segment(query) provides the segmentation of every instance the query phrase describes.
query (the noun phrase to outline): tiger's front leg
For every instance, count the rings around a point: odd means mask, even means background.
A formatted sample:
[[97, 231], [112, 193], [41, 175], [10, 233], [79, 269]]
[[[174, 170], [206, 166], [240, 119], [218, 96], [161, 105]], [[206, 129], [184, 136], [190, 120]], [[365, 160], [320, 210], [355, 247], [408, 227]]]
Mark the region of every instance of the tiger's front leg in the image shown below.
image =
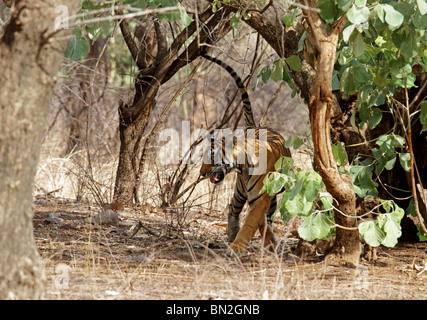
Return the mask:
[[244, 224], [238, 233], [236, 238], [230, 246], [230, 249], [237, 253], [243, 253], [245, 250], [249, 242], [252, 238], [258, 229], [264, 238], [264, 246], [276, 246], [276, 240], [274, 234], [270, 225], [266, 221], [267, 217], [266, 216], [267, 212], [270, 207], [271, 197], [266, 193], [262, 193], [264, 194], [258, 195], [254, 200], [250, 201], [250, 205], [249, 212]]
[[239, 176], [234, 191], [234, 195], [228, 210], [228, 239], [231, 244], [235, 239], [240, 230], [240, 214], [247, 200], [247, 196], [243, 184], [244, 183]]

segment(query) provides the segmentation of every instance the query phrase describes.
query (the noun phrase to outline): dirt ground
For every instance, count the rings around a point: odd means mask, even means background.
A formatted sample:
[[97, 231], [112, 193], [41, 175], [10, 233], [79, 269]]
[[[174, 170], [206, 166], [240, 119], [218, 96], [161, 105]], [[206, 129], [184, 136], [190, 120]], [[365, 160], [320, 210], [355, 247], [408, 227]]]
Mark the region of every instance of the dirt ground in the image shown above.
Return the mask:
[[253, 239], [246, 255], [238, 258], [226, 256], [226, 220], [223, 215], [209, 216], [196, 211], [178, 212], [147, 207], [138, 212], [121, 212], [118, 219], [110, 225], [100, 226], [92, 221], [101, 209], [85, 204], [51, 198], [34, 200], [34, 235], [40, 253], [45, 262], [47, 299], [152, 299], [156, 300], [177, 299], [404, 299], [427, 299], [427, 243], [402, 243], [394, 248], [378, 247], [378, 259], [372, 263], [362, 259], [357, 269], [325, 265], [322, 261], [322, 255], [316, 253], [303, 259], [293, 254], [298, 241], [289, 228], [279, 221], [274, 222], [275, 233], [282, 242], [277, 254], [260, 250], [260, 239]]

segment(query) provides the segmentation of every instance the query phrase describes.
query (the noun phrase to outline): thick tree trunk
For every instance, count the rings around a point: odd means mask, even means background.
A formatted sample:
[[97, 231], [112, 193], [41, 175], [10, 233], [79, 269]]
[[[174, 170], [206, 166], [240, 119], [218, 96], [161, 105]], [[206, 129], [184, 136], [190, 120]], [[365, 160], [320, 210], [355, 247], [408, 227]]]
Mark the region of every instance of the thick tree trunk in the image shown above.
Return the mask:
[[[45, 120], [52, 95], [57, 73], [62, 60], [66, 42], [59, 43], [48, 36], [53, 32], [54, 22], [57, 16], [54, 7], [62, 2], [52, 0], [48, 1], [32, 0], [17, 2], [10, 21], [0, 42], [0, 164], [0, 299], [37, 299], [43, 297], [44, 281], [43, 265], [36, 248], [33, 236], [32, 188], [45, 127]], [[74, 10], [78, 1], [67, 1], [70, 15]]]
[[[333, 154], [331, 144], [330, 121], [333, 102], [332, 85], [332, 80], [338, 37], [346, 21], [346, 14], [328, 31], [316, 11], [304, 9], [308, 23], [316, 41], [317, 49], [319, 53], [316, 75], [311, 96], [309, 100], [309, 108], [310, 120], [315, 157], [319, 172], [328, 190], [337, 201], [335, 213], [335, 222], [342, 227], [337, 228], [335, 241], [332, 250], [327, 257], [327, 261], [332, 264], [356, 266], [359, 262], [361, 250], [359, 233], [357, 228], [356, 211], [356, 196], [351, 178], [347, 175], [340, 175]], [[316, 8], [316, 0], [301, 0], [302, 4], [311, 8]]]

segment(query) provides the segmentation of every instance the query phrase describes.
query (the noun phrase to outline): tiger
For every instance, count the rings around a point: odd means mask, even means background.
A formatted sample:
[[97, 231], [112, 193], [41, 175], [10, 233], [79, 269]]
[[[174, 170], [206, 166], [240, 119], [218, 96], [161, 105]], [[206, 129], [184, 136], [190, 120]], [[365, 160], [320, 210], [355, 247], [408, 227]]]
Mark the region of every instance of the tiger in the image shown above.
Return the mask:
[[[248, 93], [241, 79], [231, 67], [219, 59], [209, 56], [206, 52], [202, 52], [202, 57], [215, 63], [224, 68], [233, 78], [240, 91], [245, 118], [245, 130], [239, 131], [240, 136], [235, 132], [217, 139], [211, 137], [210, 149], [205, 153], [200, 171], [200, 176], [209, 178], [210, 182], [217, 185], [222, 183], [226, 175], [231, 172], [237, 172], [237, 179], [232, 200], [228, 206], [228, 240], [231, 246], [226, 254], [243, 254], [258, 229], [263, 239], [264, 247], [274, 249], [278, 244], [272, 228], [272, 217], [276, 209], [277, 201], [276, 196], [271, 197], [265, 192], [260, 194], [264, 179], [268, 173], [275, 170], [274, 166], [277, 160], [284, 156], [291, 157], [290, 150], [285, 147], [285, 139], [278, 133], [270, 129], [256, 127], [254, 119]], [[240, 214], [246, 202], [249, 202], [249, 212], [242, 227], [240, 229]], [[262, 163], [256, 161], [263, 150], [266, 156]], [[239, 158], [244, 160], [239, 162]], [[257, 170], [261, 167], [264, 169]], [[225, 152], [228, 150], [233, 152]]]

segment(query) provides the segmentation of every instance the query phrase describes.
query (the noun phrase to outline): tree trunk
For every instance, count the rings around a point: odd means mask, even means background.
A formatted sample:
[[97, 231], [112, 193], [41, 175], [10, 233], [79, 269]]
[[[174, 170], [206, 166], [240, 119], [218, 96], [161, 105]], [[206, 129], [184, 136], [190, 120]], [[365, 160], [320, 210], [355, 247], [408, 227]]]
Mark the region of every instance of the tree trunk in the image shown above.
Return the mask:
[[[16, 2], [11, 18], [0, 41], [0, 85], [1, 89], [0, 100], [0, 253], [0, 299], [38, 299], [43, 297], [44, 287], [44, 278], [43, 264], [38, 254], [33, 237], [32, 212], [32, 198], [33, 180], [36, 172], [40, 149], [45, 128], [45, 121], [58, 71], [62, 60], [66, 42], [59, 43], [48, 36], [53, 32], [54, 22], [56, 18], [55, 6], [62, 3], [58, 1], [29, 0]], [[67, 1], [70, 15], [74, 10], [78, 1]]]
[[115, 210], [122, 210], [126, 206], [132, 206], [138, 179], [137, 175], [139, 162], [139, 155], [141, 147], [139, 142], [146, 126], [149, 120], [150, 115], [154, 105], [154, 101], [150, 102], [152, 103], [146, 102], [143, 113], [139, 114], [139, 116], [135, 118], [132, 117], [132, 108], [123, 103], [121, 103], [119, 107], [120, 121], [119, 129], [120, 135], [120, 143], [119, 160], [116, 177], [113, 202], [111, 208]]
[[[356, 196], [351, 178], [347, 175], [340, 175], [332, 152], [330, 128], [330, 117], [333, 103], [332, 80], [338, 37], [346, 21], [346, 14], [331, 27], [329, 32], [316, 11], [304, 9], [309, 26], [314, 36], [319, 54], [316, 75], [311, 96], [309, 100], [309, 112], [315, 158], [320, 173], [328, 191], [337, 201], [335, 213], [335, 222], [342, 227], [337, 228], [335, 241], [332, 250], [327, 257], [328, 263], [334, 264], [356, 266], [359, 262], [361, 250], [359, 233], [357, 228], [356, 211]], [[302, 4], [313, 9], [317, 7], [315, 0], [301, 0]]]

